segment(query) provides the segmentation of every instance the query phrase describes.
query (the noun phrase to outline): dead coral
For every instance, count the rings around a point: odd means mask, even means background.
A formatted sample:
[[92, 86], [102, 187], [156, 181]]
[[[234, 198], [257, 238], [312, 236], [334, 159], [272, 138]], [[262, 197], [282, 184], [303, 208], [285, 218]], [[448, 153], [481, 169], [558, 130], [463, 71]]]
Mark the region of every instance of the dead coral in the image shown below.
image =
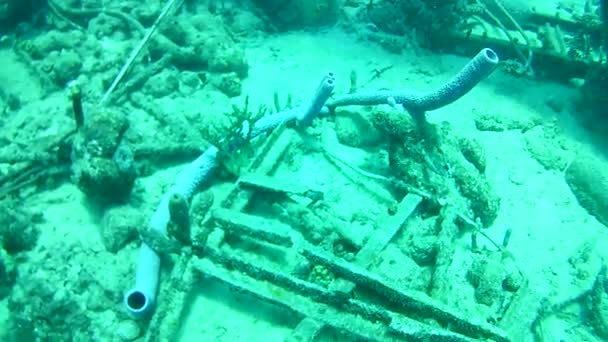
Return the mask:
[[79, 188], [92, 199], [101, 203], [113, 203], [125, 201], [132, 189], [136, 176], [134, 165], [134, 156], [129, 144], [122, 139], [129, 125], [125, 115], [120, 111], [107, 109], [102, 111], [92, 113], [88, 116], [83, 129], [76, 137], [73, 146], [73, 163], [74, 179]]
[[600, 338], [604, 340], [608, 339], [608, 289], [607, 266], [604, 265], [597, 276], [592, 290], [586, 301], [586, 305], [589, 312], [590, 323], [593, 327], [594, 331]]
[[15, 254], [23, 251], [30, 250], [35, 246], [39, 233], [36, 223], [42, 219], [41, 214], [33, 213], [28, 211], [19, 205], [17, 200], [10, 198], [6, 198], [0, 202], [0, 247], [10, 254]]
[[590, 153], [581, 153], [574, 158], [565, 172], [565, 180], [581, 206], [584, 208], [600, 222], [608, 227], [608, 174], [606, 164], [606, 160], [598, 157]]
[[339, 12], [339, 2], [335, 0], [295, 0], [291, 1], [277, 0], [265, 1], [259, 0], [255, 0], [254, 3], [261, 8], [268, 17], [273, 27], [275, 27], [281, 30], [294, 29], [330, 24], [334, 23], [337, 20]]
[[490, 226], [497, 216], [500, 201], [485, 177], [485, 166], [484, 153], [480, 144], [471, 139], [466, 139], [456, 136], [446, 124], [437, 127], [427, 122], [418, 125], [409, 117], [400, 112], [393, 111], [387, 112], [378, 110], [372, 113], [372, 121], [378, 130], [386, 134], [389, 140], [389, 157], [390, 165], [395, 177], [409, 186], [423, 191], [453, 204], [457, 203], [466, 214], [466, 207], [471, 209], [474, 219], [479, 218], [484, 227]]
[[122, 300], [122, 283], [125, 275], [120, 273], [120, 268], [110, 253], [85, 249], [77, 245], [60, 244], [31, 255], [31, 262], [21, 268], [12, 292], [8, 299], [9, 321], [5, 332], [7, 336], [0, 336], [3, 341], [62, 341], [85, 340], [115, 340], [115, 330], [106, 328], [128, 320], [124, 314], [106, 309], [114, 306]]
[[461, 0], [451, 0], [447, 1], [437, 0], [430, 1], [412, 0], [401, 1], [379, 0], [370, 0], [366, 6], [360, 10], [360, 16], [365, 18], [381, 30], [390, 33], [398, 35], [403, 35], [409, 32], [416, 32], [420, 44], [435, 46], [446, 36], [444, 34], [448, 29], [456, 27], [462, 21], [463, 15], [466, 11], [466, 2]]

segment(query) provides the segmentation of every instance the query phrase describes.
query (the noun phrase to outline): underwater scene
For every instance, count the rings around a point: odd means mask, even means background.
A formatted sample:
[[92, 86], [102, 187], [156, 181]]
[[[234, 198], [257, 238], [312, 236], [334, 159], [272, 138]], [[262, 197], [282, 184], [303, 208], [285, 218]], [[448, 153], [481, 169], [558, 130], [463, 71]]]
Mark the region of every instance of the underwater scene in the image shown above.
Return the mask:
[[262, 341], [299, 342], [368, 341], [509, 342], [608, 341], [608, 0], [0, 0], [0, 342]]

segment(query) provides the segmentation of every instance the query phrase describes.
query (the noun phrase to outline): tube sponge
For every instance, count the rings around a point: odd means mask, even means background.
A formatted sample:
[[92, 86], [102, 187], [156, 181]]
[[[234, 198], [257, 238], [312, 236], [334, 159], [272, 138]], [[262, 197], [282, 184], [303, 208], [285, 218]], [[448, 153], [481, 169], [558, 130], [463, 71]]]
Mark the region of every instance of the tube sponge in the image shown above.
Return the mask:
[[173, 193], [170, 197], [168, 204], [170, 215], [170, 221], [167, 226], [167, 234], [180, 242], [182, 246], [191, 244], [189, 202], [188, 200], [177, 193]]
[[301, 107], [294, 108], [279, 112], [271, 115], [267, 115], [261, 118], [254, 123], [251, 132], [248, 136], [252, 139], [277, 127], [285, 123], [295, 120], [299, 115], [300, 117]]
[[395, 98], [397, 103], [401, 103], [406, 109], [414, 111], [425, 111], [437, 109], [452, 103], [467, 93], [494, 70], [499, 60], [497, 54], [489, 48], [485, 48], [480, 51], [456, 76], [439, 88], [414, 99], [409, 103], [407, 98], [401, 99]]
[[137, 261], [134, 287], [127, 291], [122, 299], [127, 312], [136, 317], [143, 317], [150, 313], [154, 305], [155, 300], [158, 287], [160, 264], [160, 258], [154, 250], [145, 243], [141, 244]]
[[332, 101], [328, 101], [327, 107], [331, 109], [339, 106], [358, 105], [399, 104], [412, 113], [422, 113], [426, 111], [437, 109], [447, 105], [455, 101], [467, 93], [490, 73], [492, 72], [499, 61], [497, 54], [489, 48], [485, 48], [478, 53], [458, 74], [449, 81], [437, 89], [426, 93], [418, 93], [400, 90], [394, 91], [380, 91], [342, 95]]
[[[177, 194], [179, 198], [189, 201], [198, 187], [207, 179], [217, 164], [219, 150], [215, 147], [210, 147], [198, 158], [186, 167], [176, 177], [174, 184], [169, 191], [165, 194], [150, 221], [149, 228], [166, 235], [168, 225], [171, 219], [170, 201]], [[137, 264], [135, 286], [124, 294], [123, 302], [128, 312], [137, 317], [144, 316], [150, 312], [153, 306], [158, 288], [160, 264], [160, 258], [156, 251], [143, 241], [140, 249]], [[290, 121], [297, 120], [307, 125], [321, 110], [334, 89], [335, 81], [333, 72], [328, 72], [323, 78], [313, 98], [307, 107], [302, 106], [264, 117], [254, 123], [251, 132], [244, 135], [251, 139]]]
[[308, 124], [320, 113], [329, 97], [333, 91], [335, 84], [335, 77], [333, 72], [327, 72], [325, 76], [322, 79], [314, 95], [308, 106], [301, 106], [262, 117], [253, 124], [251, 132], [248, 136], [252, 139], [277, 127], [285, 123], [295, 120], [305, 125]]
[[[218, 148], [211, 146], [203, 154], [187, 166], [177, 175], [173, 186], [163, 197], [156, 211], [152, 216], [149, 224], [150, 228], [166, 235], [167, 225], [171, 218], [169, 207], [169, 201], [173, 195], [177, 194], [189, 201], [198, 187], [207, 180], [217, 164]], [[137, 317], [144, 316], [150, 312], [154, 304], [159, 282], [160, 257], [145, 241], [140, 248], [136, 269], [135, 286], [124, 294], [123, 302], [128, 312]]]
[[297, 120], [301, 123], [305, 125], [309, 124], [320, 112], [323, 107], [328, 99], [331, 95], [334, 89], [335, 85], [335, 76], [333, 72], [328, 72], [322, 80], [319, 85], [313, 97], [311, 102], [307, 108], [299, 113]]

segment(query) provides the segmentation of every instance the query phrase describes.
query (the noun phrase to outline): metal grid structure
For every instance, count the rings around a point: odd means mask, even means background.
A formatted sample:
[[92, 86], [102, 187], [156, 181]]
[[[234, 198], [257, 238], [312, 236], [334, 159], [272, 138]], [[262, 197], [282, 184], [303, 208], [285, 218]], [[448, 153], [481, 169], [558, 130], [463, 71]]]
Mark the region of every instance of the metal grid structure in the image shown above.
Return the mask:
[[[297, 133], [291, 129], [279, 128], [269, 137], [248, 168], [222, 198], [216, 198], [216, 204], [207, 215], [202, 226], [210, 232], [204, 246], [193, 247], [204, 252], [193, 255], [184, 253], [174, 267], [171, 278], [161, 291], [159, 303], [170, 302], [173, 308], [182, 307], [171, 315], [167, 305], [160, 304], [158, 311], [164, 312], [163, 316], [155, 315], [148, 330], [148, 340], [175, 335], [169, 327], [180, 315], [193, 284], [206, 281], [218, 282], [233, 290], [292, 313], [302, 319], [284, 341], [314, 341], [323, 329], [333, 329], [352, 341], [470, 341], [480, 339], [504, 342], [511, 341], [506, 331], [482, 320], [465, 316], [423, 293], [400, 288], [396, 283], [367, 270], [374, 260], [400, 231], [408, 219], [417, 214], [423, 198], [411, 193], [404, 196], [391, 216], [387, 214], [375, 232], [358, 251], [352, 261], [348, 261], [306, 240], [300, 232], [283, 223], [247, 212], [247, 208], [258, 191], [292, 193], [294, 189], [282, 189], [272, 184], [272, 174], [292, 145]], [[309, 265], [320, 265], [330, 271], [335, 277], [327, 287], [297, 275], [293, 267], [280, 262], [273, 262], [241, 247], [236, 241], [248, 240], [246, 246], [257, 245], [256, 251], [270, 249], [274, 253], [288, 255]]]

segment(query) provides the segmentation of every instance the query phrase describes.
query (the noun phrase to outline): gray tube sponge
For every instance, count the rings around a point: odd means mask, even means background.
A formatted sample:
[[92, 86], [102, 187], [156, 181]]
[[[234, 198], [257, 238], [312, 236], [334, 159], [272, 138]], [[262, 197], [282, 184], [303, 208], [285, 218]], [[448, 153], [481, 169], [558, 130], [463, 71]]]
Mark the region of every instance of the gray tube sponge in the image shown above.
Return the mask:
[[335, 85], [335, 76], [333, 72], [328, 72], [322, 80], [319, 85], [309, 105], [305, 110], [301, 111], [297, 117], [297, 120], [301, 123], [305, 125], [309, 124], [319, 113], [331, 95], [334, 89]]
[[155, 300], [158, 287], [160, 264], [160, 258], [154, 250], [145, 243], [142, 243], [139, 252], [137, 262], [134, 287], [127, 291], [124, 296], [123, 302], [126, 309], [129, 313], [136, 317], [143, 317], [149, 313], [154, 305]]
[[250, 138], [254, 138], [259, 135], [269, 131], [285, 123], [296, 120], [303, 124], [308, 124], [320, 113], [329, 97], [333, 91], [335, 84], [335, 77], [333, 72], [328, 72], [321, 81], [313, 97], [307, 106], [301, 106], [283, 111], [270, 115], [265, 116], [255, 122], [249, 135]]
[[358, 105], [399, 104], [412, 113], [419, 113], [440, 108], [453, 102], [467, 93], [490, 73], [492, 72], [499, 61], [497, 54], [491, 49], [485, 48], [478, 53], [458, 74], [449, 81], [437, 89], [426, 93], [418, 93], [400, 90], [392, 91], [380, 91], [361, 93], [348, 94], [340, 96], [332, 101], [328, 101], [327, 106], [331, 109], [341, 106]]
[[[409, 110], [425, 111], [437, 109], [452, 103], [467, 93], [494, 70], [499, 60], [497, 54], [489, 48], [485, 48], [480, 51], [459, 73], [448, 82], [437, 89], [417, 98], [410, 104], [404, 99], [403, 106]], [[398, 98], [394, 98], [399, 103], [401, 103]]]
[[[205, 181], [215, 167], [219, 150], [215, 147], [211, 147], [176, 176], [175, 182], [171, 189], [165, 194], [150, 221], [149, 228], [157, 231], [165, 235], [167, 231], [167, 226], [171, 219], [169, 204], [171, 197], [176, 194], [189, 201], [200, 184]], [[127, 311], [135, 316], [144, 316], [150, 312], [153, 306], [158, 288], [160, 264], [160, 257], [145, 241], [141, 246], [137, 263], [135, 287], [126, 292], [123, 300]], [[251, 133], [246, 136], [251, 139], [276, 127], [293, 120], [308, 123], [318, 114], [331, 94], [335, 84], [334, 73], [328, 72], [323, 78], [313, 98], [307, 107], [299, 107], [264, 117], [254, 123]]]
[[294, 108], [279, 112], [271, 115], [267, 115], [261, 118], [254, 123], [252, 130], [249, 136], [252, 139], [277, 127], [285, 123], [295, 120], [299, 116], [302, 109], [301, 107]]
[[[217, 164], [218, 148], [211, 146], [203, 154], [187, 166], [177, 175], [173, 186], [163, 197], [157, 209], [150, 219], [149, 228], [165, 234], [171, 217], [169, 209], [169, 200], [173, 194], [178, 194], [189, 201], [199, 186], [206, 181]], [[154, 305], [159, 282], [160, 256], [146, 243], [142, 243], [137, 261], [135, 286], [124, 295], [124, 304], [128, 312], [137, 317], [144, 316], [149, 313]]]

